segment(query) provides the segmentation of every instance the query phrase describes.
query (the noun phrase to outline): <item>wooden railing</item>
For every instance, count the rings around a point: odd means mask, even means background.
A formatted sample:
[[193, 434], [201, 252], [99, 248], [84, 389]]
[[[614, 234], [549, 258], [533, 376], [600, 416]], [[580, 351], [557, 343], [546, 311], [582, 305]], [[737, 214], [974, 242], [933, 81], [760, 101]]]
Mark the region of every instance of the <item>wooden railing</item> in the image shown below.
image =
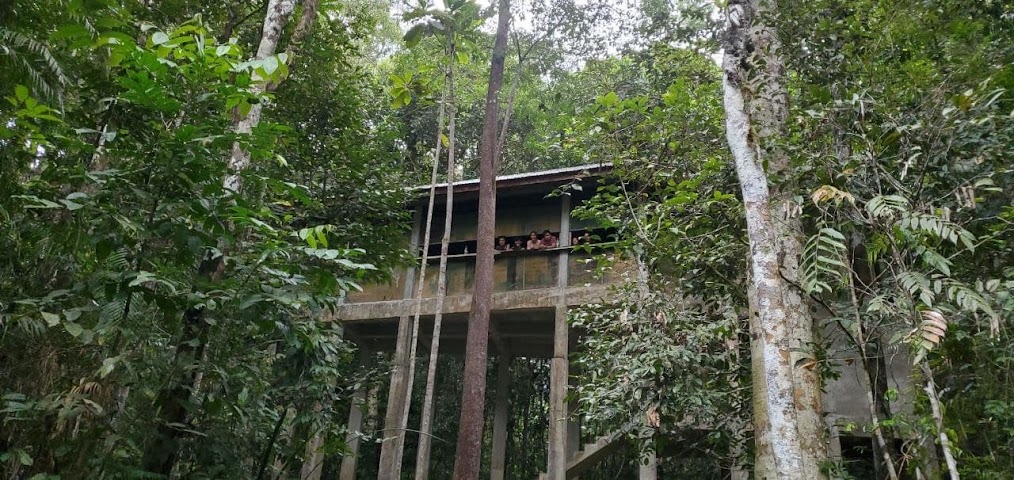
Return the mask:
[[[600, 269], [596, 258], [602, 251], [589, 253], [580, 249], [562, 248], [535, 251], [501, 252], [496, 255], [494, 266], [494, 292], [503, 292], [558, 287], [559, 264], [562, 252], [569, 252], [567, 285], [572, 287], [599, 284], [618, 283], [629, 265], [623, 259], [611, 264], [610, 268]], [[474, 279], [475, 253], [448, 256], [447, 275], [447, 296], [471, 293]], [[354, 292], [349, 295], [349, 303], [371, 302], [403, 299], [406, 270], [402, 269], [389, 283], [365, 286], [363, 292]], [[435, 297], [437, 288], [439, 258], [430, 258], [423, 293], [424, 297]]]

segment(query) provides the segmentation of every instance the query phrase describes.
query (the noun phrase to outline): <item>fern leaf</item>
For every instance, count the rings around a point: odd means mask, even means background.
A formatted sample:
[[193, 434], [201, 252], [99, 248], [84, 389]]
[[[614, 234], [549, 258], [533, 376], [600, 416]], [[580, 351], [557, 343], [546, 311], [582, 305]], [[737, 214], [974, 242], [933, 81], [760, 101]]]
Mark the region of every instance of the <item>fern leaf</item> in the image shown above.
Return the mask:
[[126, 248], [122, 248], [111, 254], [103, 261], [105, 269], [113, 271], [122, 272], [130, 269], [130, 266], [128, 258], [128, 252]]
[[935, 301], [935, 296], [930, 279], [920, 272], [907, 271], [899, 274], [897, 278], [900, 285], [906, 291], [928, 307], [932, 307]]
[[949, 280], [947, 288], [947, 295], [948, 299], [964, 311], [973, 314], [979, 311], [991, 317], [997, 316], [991, 305], [987, 302], [985, 298], [973, 289], [959, 282]]
[[866, 209], [872, 216], [877, 218], [884, 217], [888, 217], [896, 213], [908, 212], [909, 208], [909, 201], [903, 197], [895, 195], [879, 195], [870, 199], [866, 204]]
[[920, 311], [921, 321], [919, 325], [908, 334], [909, 341], [912, 342], [916, 349], [916, 354], [913, 360], [913, 364], [918, 364], [926, 355], [930, 351], [937, 346], [946, 335], [948, 323], [946, 318], [940, 312], [930, 309]]
[[897, 225], [903, 229], [914, 232], [923, 232], [951, 243], [956, 246], [964, 248], [974, 252], [976, 239], [975, 235], [959, 225], [940, 216], [922, 213], [905, 213]]
[[[59, 100], [64, 86], [69, 85], [69, 79], [58, 61], [46, 44], [19, 32], [6, 28], [0, 27], [0, 54], [7, 56], [17, 69], [21, 70], [22, 74], [31, 80], [31, 84], [34, 90], [43, 96], [55, 100]], [[36, 65], [42, 66], [42, 72]]]
[[801, 283], [804, 290], [808, 293], [820, 293], [834, 290], [830, 282], [844, 283], [845, 273], [848, 267], [845, 262], [847, 248], [845, 244], [845, 237], [841, 232], [829, 227], [824, 227], [809, 239], [804, 247], [802, 259], [802, 274]]

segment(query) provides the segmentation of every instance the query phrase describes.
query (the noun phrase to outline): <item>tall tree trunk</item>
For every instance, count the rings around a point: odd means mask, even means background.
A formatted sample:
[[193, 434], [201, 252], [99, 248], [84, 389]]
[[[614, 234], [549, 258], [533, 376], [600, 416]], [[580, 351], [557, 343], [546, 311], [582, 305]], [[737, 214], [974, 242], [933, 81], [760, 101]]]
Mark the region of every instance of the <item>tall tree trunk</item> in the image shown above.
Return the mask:
[[[433, 166], [430, 176], [430, 196], [426, 211], [426, 225], [423, 232], [421, 263], [419, 267], [419, 277], [413, 297], [415, 301], [415, 314], [412, 319], [412, 332], [409, 339], [410, 348], [406, 359], [407, 365], [404, 393], [405, 398], [401, 408], [392, 415], [388, 410], [385, 428], [386, 432], [380, 452], [380, 466], [377, 478], [396, 478], [402, 476], [402, 463], [405, 451], [405, 433], [409, 426], [409, 413], [412, 402], [412, 385], [415, 381], [416, 371], [416, 345], [419, 340], [419, 321], [422, 314], [422, 299], [426, 284], [426, 268], [429, 261], [430, 237], [433, 230], [433, 210], [436, 199], [437, 176], [440, 171], [440, 150], [444, 125], [444, 113], [447, 100], [446, 92], [440, 94], [440, 109], [437, 118], [436, 146], [433, 155]], [[447, 178], [448, 197], [453, 188], [452, 170], [448, 169]], [[446, 253], [441, 245], [441, 271], [445, 275]], [[400, 395], [391, 389], [390, 396]], [[450, 212], [447, 212], [447, 219], [445, 223], [450, 221]], [[445, 281], [438, 279], [441, 284]]]
[[[298, 22], [290, 38], [285, 51], [287, 57], [286, 63], [290, 70], [292, 69], [295, 64], [297, 54], [299, 53], [315, 22], [319, 8], [320, 0], [302, 0], [302, 11]], [[277, 86], [279, 83], [273, 83], [272, 86]]]
[[510, 0], [499, 0], [498, 25], [492, 55], [491, 66], [480, 147], [480, 172], [475, 279], [467, 334], [462, 399], [453, 479], [472, 480], [479, 477], [484, 419], [488, 338], [493, 287], [493, 277], [496, 191], [496, 153], [498, 141], [499, 96], [503, 81], [510, 11]]
[[943, 414], [939, 394], [937, 390], [932, 370], [925, 359], [920, 364], [920, 368], [924, 376], [925, 385], [924, 389], [930, 404], [932, 417], [934, 421], [936, 433], [937, 433], [939, 446], [943, 454], [951, 480], [960, 480], [960, 473], [958, 469], [952, 446], [943, 423]]
[[[418, 443], [415, 476], [416, 480], [428, 479], [430, 454], [432, 441], [431, 437], [432, 429], [435, 379], [439, 350], [443, 306], [446, 293], [447, 260], [452, 224], [453, 202], [453, 173], [455, 169], [456, 125], [456, 103], [454, 79], [455, 43], [452, 36], [448, 46], [448, 67], [446, 77], [449, 105], [447, 179], [447, 187], [444, 230], [442, 236], [437, 290], [436, 309], [432, 331], [429, 359], [427, 369], [427, 378]], [[441, 139], [439, 133], [437, 140], [439, 146]], [[421, 298], [418, 303], [417, 310], [421, 305]]]
[[[404, 441], [411, 402], [411, 395], [415, 372], [415, 365], [422, 300], [429, 257], [429, 251], [436, 194], [436, 188], [440, 162], [445, 112], [448, 101], [447, 89], [441, 96], [438, 118], [438, 124], [427, 211], [422, 244], [421, 265], [414, 295], [414, 312], [409, 342], [410, 348], [407, 359], [405, 396], [401, 410], [397, 419], [398, 424], [392, 433], [395, 438], [382, 453], [379, 478], [391, 478], [400, 476], [403, 457]], [[454, 111], [451, 107], [447, 173], [447, 204], [445, 210], [445, 223], [438, 276], [438, 303], [436, 317], [442, 317], [443, 298], [446, 293], [446, 266], [453, 209], [454, 133]], [[448, 89], [452, 89], [453, 57], [449, 54], [447, 59], [450, 63], [446, 75]], [[453, 89], [451, 95], [453, 99]]]
[[[289, 18], [295, 7], [295, 0], [270, 0], [267, 8], [260, 41], [255, 57], [256, 60], [261, 60], [275, 54], [283, 30]], [[239, 142], [234, 142], [228, 165], [230, 172], [226, 179], [224, 184], [227, 189], [238, 193], [242, 188], [241, 172], [249, 165], [251, 157], [249, 150], [245, 149]], [[236, 133], [242, 135], [248, 135], [260, 123], [264, 103], [259, 102], [252, 105], [246, 116], [239, 115], [233, 128]], [[263, 94], [268, 89], [268, 83], [254, 73], [250, 92], [257, 95]], [[293, 40], [303, 41], [295, 38]], [[308, 33], [308, 28], [304, 33]]]
[[[723, 85], [728, 143], [734, 158], [743, 198], [751, 254], [749, 291], [756, 453], [755, 478], [826, 478], [819, 465], [828, 457], [821, 407], [820, 387], [810, 353], [814, 337], [813, 322], [800, 290], [794, 285], [801, 251], [799, 219], [792, 202], [791, 172], [788, 157], [775, 143], [783, 136], [787, 110], [787, 96], [784, 84], [784, 65], [778, 51], [779, 43], [773, 26], [765, 23], [775, 12], [774, 0], [733, 0], [728, 3], [726, 42], [723, 63]], [[769, 187], [768, 176], [775, 180]]]
[[[183, 314], [183, 332], [177, 343], [174, 363], [179, 371], [186, 372], [181, 377], [172, 379], [160, 395], [157, 403], [160, 422], [156, 437], [145, 450], [142, 461], [143, 468], [149, 471], [167, 475], [171, 474], [177, 460], [182, 432], [175, 425], [185, 424], [187, 420], [186, 404], [193, 393], [200, 374], [199, 369], [186, 368], [202, 357], [209, 335], [209, 326], [204, 320], [204, 310], [200, 308], [190, 308]], [[255, 58], [262, 59], [275, 54], [281, 34], [295, 6], [295, 0], [270, 0], [268, 5], [263, 24], [261, 37]], [[242, 189], [241, 171], [249, 165], [250, 153], [237, 142], [233, 146], [228, 164], [230, 171], [223, 183], [226, 189], [237, 193]], [[209, 256], [204, 258], [198, 268], [199, 282], [217, 282], [224, 273], [223, 256], [213, 257]], [[263, 104], [254, 104], [247, 116], [235, 120], [234, 131], [241, 134], [249, 134], [260, 121]], [[262, 94], [267, 87], [264, 81], [255, 75], [251, 90], [256, 94]], [[301, 34], [308, 34], [309, 28]]]

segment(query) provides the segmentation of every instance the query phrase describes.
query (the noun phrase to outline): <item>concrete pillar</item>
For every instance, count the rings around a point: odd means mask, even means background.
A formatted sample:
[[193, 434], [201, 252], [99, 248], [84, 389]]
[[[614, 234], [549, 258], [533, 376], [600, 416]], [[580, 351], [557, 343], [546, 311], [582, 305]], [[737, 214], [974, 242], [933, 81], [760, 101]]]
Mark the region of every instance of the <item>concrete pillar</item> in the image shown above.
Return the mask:
[[566, 305], [557, 305], [555, 317], [554, 352], [550, 367], [549, 426], [548, 476], [549, 480], [565, 480], [566, 476], [567, 454], [567, 410], [566, 397], [568, 382], [568, 326], [566, 322]]
[[641, 459], [639, 467], [639, 480], [658, 480], [657, 464], [658, 465], [656, 454], [653, 449], [650, 454], [648, 454], [646, 459]]
[[[568, 412], [566, 397], [569, 379], [568, 363], [569, 347], [569, 327], [567, 323], [567, 313], [566, 292], [568, 281], [568, 271], [569, 255], [566, 250], [561, 250], [558, 259], [558, 297], [555, 309], [554, 330], [554, 351], [550, 366], [549, 435], [547, 474], [549, 480], [565, 480], [568, 455], [567, 445], [568, 427]], [[570, 194], [561, 195], [560, 230], [559, 245], [565, 247], [570, 245]]]
[[510, 367], [512, 358], [509, 354], [501, 354], [498, 365], [497, 374], [497, 381], [492, 438], [491, 475], [491, 480], [504, 480], [506, 472], [506, 454], [507, 432], [509, 417], [509, 391], [511, 383]]
[[[825, 417], [829, 433], [828, 456], [828, 461], [835, 465], [842, 465], [842, 450], [840, 436], [840, 431], [837, 424], [838, 415], [830, 414]], [[840, 478], [840, 476], [834, 476], [832, 479]]]
[[[567, 460], [575, 458], [581, 446], [581, 425], [580, 420], [577, 415], [578, 403], [576, 399], [572, 399], [567, 405], [568, 416], [567, 425]], [[569, 369], [569, 384], [572, 388], [577, 386], [577, 373], [573, 369]]]
[[[412, 317], [404, 314], [399, 320], [384, 426], [380, 436], [382, 438], [378, 479], [398, 478], [400, 474], [404, 448], [405, 434], [401, 426], [406, 423], [403, 419], [407, 411], [405, 402], [410, 402], [411, 392], [407, 392], [408, 358], [410, 350], [411, 330], [410, 326]], [[417, 206], [414, 216], [413, 229], [410, 240], [410, 251], [418, 257], [419, 251], [420, 234], [423, 218], [423, 209]], [[403, 294], [404, 299], [413, 299], [416, 273], [415, 267], [408, 267], [406, 271]]]
[[378, 479], [398, 478], [402, 461], [405, 432], [401, 430], [402, 420], [405, 410], [405, 402], [409, 401], [407, 389], [407, 375], [410, 334], [409, 321], [411, 317], [403, 316], [399, 321], [396, 350], [394, 354], [384, 426], [380, 433], [381, 441], [381, 448], [379, 472]]
[[[358, 458], [358, 452], [361, 441], [360, 436], [363, 424], [363, 407], [366, 400], [366, 389], [362, 387], [354, 392], [347, 425], [347, 431], [346, 442], [349, 449], [342, 460], [339, 478], [341, 480], [355, 480]], [[318, 469], [314, 478], [320, 479], [320, 470]]]

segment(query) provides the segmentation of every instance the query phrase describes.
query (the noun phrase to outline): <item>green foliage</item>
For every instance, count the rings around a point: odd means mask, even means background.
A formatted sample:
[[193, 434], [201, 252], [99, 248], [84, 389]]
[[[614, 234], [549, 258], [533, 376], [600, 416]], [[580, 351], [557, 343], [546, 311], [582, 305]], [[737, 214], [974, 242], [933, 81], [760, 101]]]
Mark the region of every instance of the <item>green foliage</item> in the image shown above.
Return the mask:
[[[748, 402], [743, 393], [743, 354], [738, 347], [741, 323], [737, 312], [746, 305], [742, 277], [745, 266], [741, 205], [733, 194], [735, 183], [723, 152], [714, 146], [722, 131], [721, 97], [717, 85], [717, 71], [709, 60], [689, 51], [658, 46], [631, 59], [622, 59], [588, 68], [622, 68], [630, 82], [622, 90], [605, 91], [568, 121], [568, 132], [575, 132], [561, 151], [581, 152], [591, 159], [612, 158], [613, 173], [575, 213], [582, 221], [617, 230], [614, 247], [628, 255], [603, 254], [596, 259], [600, 266], [629, 272], [636, 257], [644, 273], [630, 274], [615, 306], [589, 305], [572, 314], [571, 323], [584, 333], [576, 362], [583, 382], [576, 392], [585, 421], [600, 435], [621, 428], [637, 439], [640, 450], [679, 448], [681, 443], [696, 442], [704, 464], [723, 465], [745, 438], [741, 427]], [[715, 428], [705, 440], [693, 439], [693, 429], [703, 424]], [[711, 474], [697, 464], [682, 473]]]
[[[787, 5], [778, 21], [790, 67], [792, 102], [786, 147], [792, 152], [799, 185], [812, 193], [813, 207], [803, 211], [817, 229], [829, 226], [841, 233], [832, 262], [824, 261], [818, 253], [822, 230], [812, 238], [803, 261], [802, 285], [823, 301], [849, 333], [855, 349], [874, 348], [883, 339], [887, 346], [903, 344], [913, 364], [929, 366], [937, 385], [948, 385], [940, 395], [944, 408], [944, 428], [952, 430], [962, 476], [997, 479], [1012, 467], [1004, 454], [1014, 442], [984, 411], [984, 406], [1013, 392], [1014, 382], [1002, 375], [978, 382], [970, 371], [999, 371], [1004, 361], [995, 348], [1011, 344], [1005, 332], [1012, 319], [1004, 287], [1010, 276], [1010, 224], [998, 219], [1009, 206], [1009, 192], [1014, 184], [1008, 159], [1014, 145], [1014, 123], [1010, 116], [1012, 47], [1010, 9], [999, 4], [940, 1], [931, 3], [859, 1]], [[881, 420], [889, 419], [893, 436], [934, 441], [937, 431], [919, 379], [906, 394], [917, 398], [918, 407], [913, 418], [892, 409], [881, 413]], [[927, 468], [916, 461], [907, 468]]]
[[637, 296], [632, 285], [625, 294], [631, 300], [615, 306], [589, 305], [573, 314], [570, 320], [573, 326], [591, 334], [581, 340], [582, 350], [574, 366], [586, 380], [574, 392], [590, 431], [604, 434], [620, 429], [643, 442], [659, 437], [664, 443], [677, 442], [702, 424], [719, 427], [709, 439], [708, 455], [715, 459], [726, 456], [730, 433], [727, 429], [744, 406], [736, 389], [739, 379], [739, 352], [734, 346], [740, 323], [726, 298], [707, 304], [693, 304], [672, 291], [676, 285], [653, 285], [653, 293], [646, 298]]
[[804, 247], [802, 259], [803, 271], [801, 281], [803, 289], [809, 294], [817, 294], [834, 289], [827, 280], [841, 284], [845, 282], [844, 271], [848, 268], [846, 264], [847, 248], [844, 243], [846, 239], [842, 233], [830, 227], [823, 227], [809, 239]]
[[[173, 472], [186, 477], [253, 477], [267, 448], [289, 470], [299, 468], [308, 437], [320, 432], [331, 438], [327, 452], [341, 452], [347, 390], [359, 380], [351, 375], [352, 348], [329, 313], [357, 284], [384, 278], [390, 266], [403, 262], [401, 195], [383, 129], [368, 130], [363, 103], [370, 93], [360, 74], [333, 61], [334, 51], [356, 54], [351, 32], [313, 45], [300, 60], [348, 77], [335, 102], [348, 105], [320, 118], [306, 114], [312, 106], [293, 100], [285, 86], [274, 94], [258, 95], [250, 88], [255, 81], [278, 81], [290, 75], [284, 54], [258, 61], [244, 61], [251, 46], [235, 38], [218, 42], [202, 17], [169, 21], [164, 29], [143, 22], [139, 33], [129, 12], [114, 20], [101, 8], [81, 13], [96, 30], [57, 26], [60, 53], [75, 59], [64, 70], [79, 80], [66, 94], [65, 110], [56, 111], [23, 86], [10, 86], [0, 121], [0, 147], [3, 157], [0, 250], [0, 369], [3, 472], [14, 478], [36, 476], [144, 478], [141, 459], [166, 430], [182, 438]], [[266, 121], [247, 136], [233, 132], [234, 113], [270, 101], [299, 103], [305, 110], [266, 110]], [[253, 165], [243, 173], [245, 189], [239, 194], [222, 187], [234, 143], [252, 152]], [[157, 410], [162, 399], [179, 391], [185, 395], [183, 422], [176, 422]], [[274, 437], [275, 426], [284, 424], [287, 435]], [[190, 322], [200, 312], [198, 327]]]
[[0, 55], [8, 69], [16, 71], [31, 81], [32, 86], [41, 96], [58, 101], [63, 88], [69, 81], [60, 63], [54, 56], [50, 48], [42, 42], [24, 33], [9, 29], [4, 27], [0, 27]]

